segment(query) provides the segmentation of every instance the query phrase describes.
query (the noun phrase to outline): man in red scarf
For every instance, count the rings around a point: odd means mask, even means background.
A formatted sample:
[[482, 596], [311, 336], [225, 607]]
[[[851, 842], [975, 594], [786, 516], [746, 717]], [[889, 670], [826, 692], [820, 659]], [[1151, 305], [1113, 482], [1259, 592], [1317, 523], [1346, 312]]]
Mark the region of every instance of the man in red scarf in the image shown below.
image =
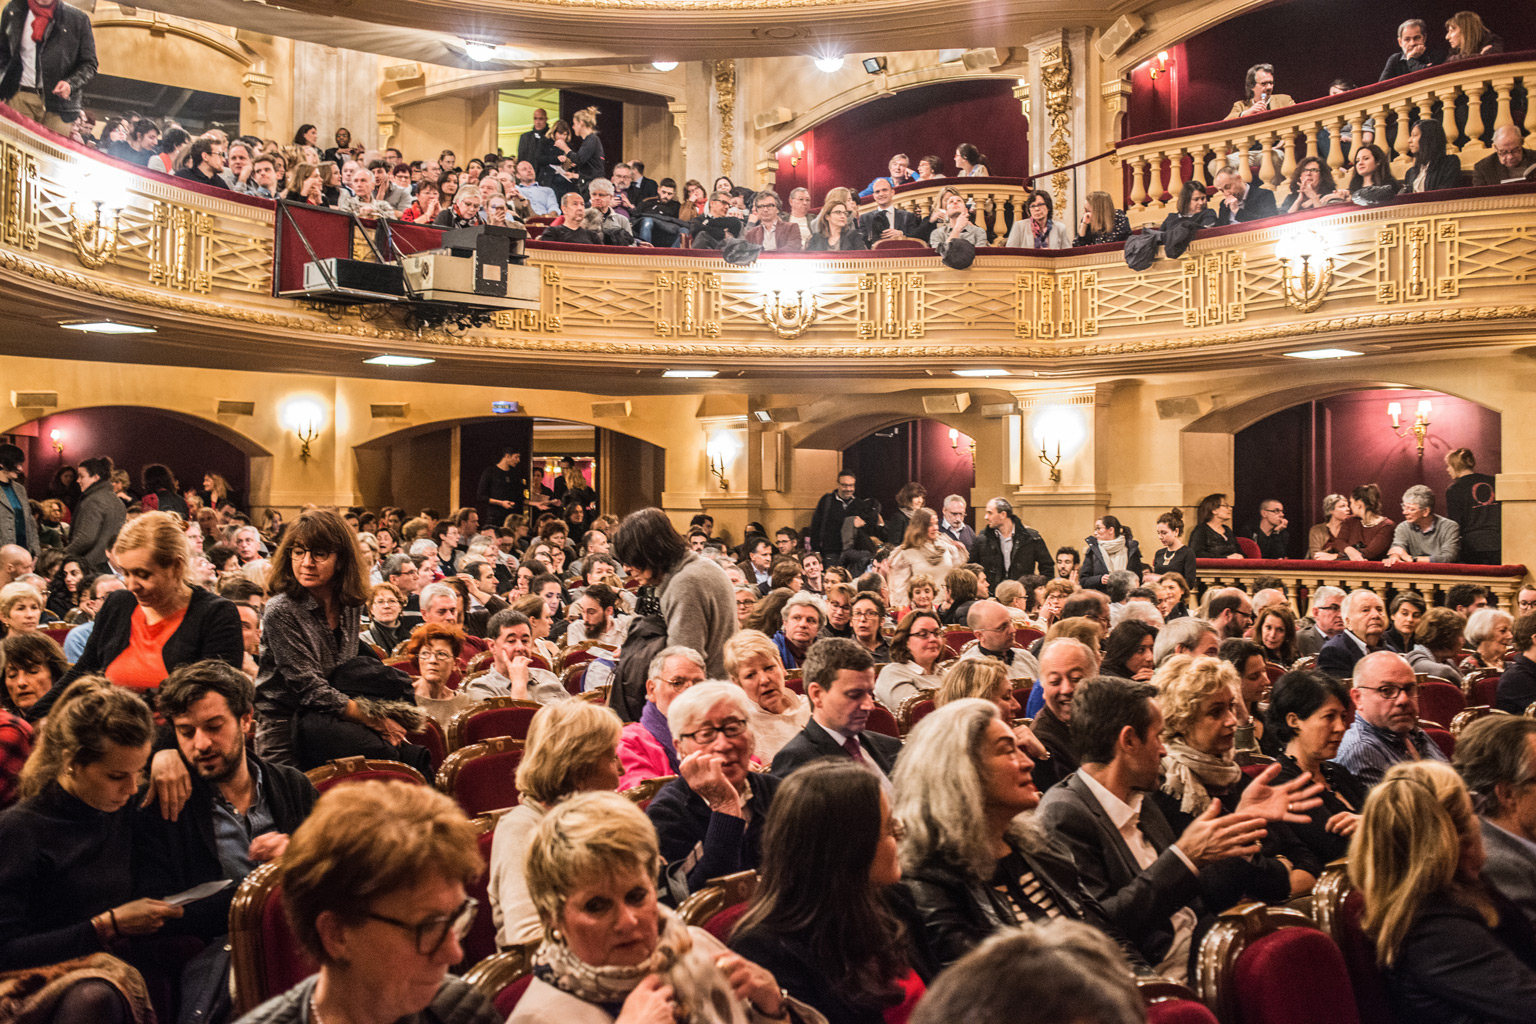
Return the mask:
[[15, 110], [62, 135], [70, 134], [71, 127], [81, 114], [81, 91], [96, 74], [98, 65], [89, 15], [58, 0], [10, 0], [0, 14], [0, 98]]

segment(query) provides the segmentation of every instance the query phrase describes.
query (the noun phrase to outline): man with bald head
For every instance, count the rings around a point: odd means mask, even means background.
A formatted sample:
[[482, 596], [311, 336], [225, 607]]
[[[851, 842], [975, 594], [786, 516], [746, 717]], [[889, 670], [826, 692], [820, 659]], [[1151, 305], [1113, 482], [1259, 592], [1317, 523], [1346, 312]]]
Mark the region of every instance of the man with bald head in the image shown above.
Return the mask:
[[1520, 129], [1512, 124], [1497, 128], [1493, 137], [1494, 152], [1476, 163], [1473, 168], [1473, 186], [1494, 186], [1513, 179], [1531, 180], [1536, 175], [1536, 150], [1527, 147]]
[[1386, 650], [1365, 655], [1354, 667], [1352, 696], [1357, 716], [1343, 738], [1335, 760], [1368, 786], [1376, 785], [1392, 765], [1400, 762], [1428, 759], [1447, 761], [1447, 757], [1419, 726], [1418, 684], [1413, 669], [1401, 655]]
[[1077, 770], [1080, 765], [1070, 734], [1073, 698], [1078, 684], [1098, 673], [1099, 657], [1079, 640], [1059, 636], [1043, 646], [1039, 659], [1040, 673], [1037, 685], [1042, 691], [1043, 703], [1032, 724], [1032, 731], [1049, 752], [1050, 758], [1036, 761], [1033, 777], [1037, 789], [1042, 793]]
[[26, 548], [16, 544], [7, 544], [0, 547], [0, 587], [10, 583], [33, 572], [34, 558]]
[[1039, 678], [1040, 669], [1036, 659], [1025, 650], [1014, 645], [1012, 616], [1006, 607], [994, 600], [977, 600], [972, 604], [967, 616], [967, 625], [976, 635], [978, 643], [961, 655], [961, 659], [991, 658], [1003, 663], [1011, 680], [1034, 680]]
[[1369, 589], [1357, 589], [1346, 596], [1341, 605], [1341, 614], [1346, 628], [1325, 643], [1318, 656], [1317, 668], [1339, 679], [1348, 679], [1354, 674], [1357, 664], [1370, 653], [1381, 649], [1392, 650], [1391, 646], [1383, 647], [1382, 638], [1387, 626], [1386, 608], [1379, 596]]

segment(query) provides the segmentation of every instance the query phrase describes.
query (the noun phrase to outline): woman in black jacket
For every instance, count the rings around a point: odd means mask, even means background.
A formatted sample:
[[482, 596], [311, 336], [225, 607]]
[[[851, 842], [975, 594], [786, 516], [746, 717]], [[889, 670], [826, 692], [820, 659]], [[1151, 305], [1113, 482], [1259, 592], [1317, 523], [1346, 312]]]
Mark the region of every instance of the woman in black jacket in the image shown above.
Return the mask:
[[1138, 543], [1114, 515], [1104, 515], [1095, 522], [1093, 534], [1085, 539], [1084, 559], [1079, 574], [1081, 586], [1103, 592], [1107, 590], [1109, 572], [1121, 570], [1131, 571], [1139, 581], [1148, 568], [1141, 556]]
[[148, 464], [141, 470], [141, 480], [145, 507], [177, 515], [184, 521], [190, 520], [190, 513], [185, 501], [179, 494], [179, 487], [175, 477], [169, 468], [161, 464]]
[[937, 969], [921, 944], [923, 933], [911, 918], [910, 901], [899, 885], [897, 837], [900, 830], [875, 773], [849, 759], [815, 761], [791, 775], [777, 793], [765, 829], [761, 881], [730, 942], [732, 949], [768, 970], [791, 995], [823, 1012], [830, 1024], [888, 1024], [905, 1019]]
[[1195, 558], [1243, 558], [1242, 553], [1237, 543], [1235, 534], [1231, 528], [1232, 508], [1223, 493], [1213, 493], [1204, 497], [1198, 505], [1196, 514], [1197, 524], [1191, 532], [1189, 544]]
[[805, 251], [835, 251], [866, 250], [870, 246], [854, 224], [850, 203], [840, 200], [828, 202], [816, 222], [816, 232], [805, 246]]
[[1411, 130], [1408, 149], [1415, 162], [1404, 172], [1403, 191], [1407, 193], [1419, 193], [1460, 187], [1462, 182], [1462, 169], [1458, 158], [1447, 153], [1447, 141], [1444, 128], [1438, 120], [1427, 119], [1416, 122]]
[[997, 703], [969, 697], [949, 704], [926, 716], [912, 732], [893, 776], [895, 817], [905, 828], [900, 850], [904, 884], [911, 895], [930, 950], [941, 966], [949, 966], [996, 932], [1024, 922], [1065, 916], [1091, 924], [1117, 941], [1134, 970], [1149, 971], [1144, 957], [1116, 931], [1096, 901], [1083, 890], [1073, 860], [1023, 814], [1037, 808], [1041, 796], [1033, 783], [1034, 761], [1018, 746], [1013, 729], [1003, 719]]

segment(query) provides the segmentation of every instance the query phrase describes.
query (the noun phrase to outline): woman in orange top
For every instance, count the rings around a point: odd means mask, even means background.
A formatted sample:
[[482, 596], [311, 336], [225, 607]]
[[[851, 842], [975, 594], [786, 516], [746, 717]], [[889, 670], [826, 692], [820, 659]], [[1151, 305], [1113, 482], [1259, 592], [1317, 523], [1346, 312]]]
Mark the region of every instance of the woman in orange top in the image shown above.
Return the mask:
[[191, 555], [181, 522], [166, 512], [149, 512], [125, 525], [112, 551], [127, 589], [109, 594], [103, 603], [82, 656], [55, 690], [59, 691], [80, 674], [101, 674], [116, 684], [142, 691], [157, 689], [168, 673], [180, 665], [216, 657], [238, 668], [244, 662], [241, 623], [234, 604], [187, 581]]

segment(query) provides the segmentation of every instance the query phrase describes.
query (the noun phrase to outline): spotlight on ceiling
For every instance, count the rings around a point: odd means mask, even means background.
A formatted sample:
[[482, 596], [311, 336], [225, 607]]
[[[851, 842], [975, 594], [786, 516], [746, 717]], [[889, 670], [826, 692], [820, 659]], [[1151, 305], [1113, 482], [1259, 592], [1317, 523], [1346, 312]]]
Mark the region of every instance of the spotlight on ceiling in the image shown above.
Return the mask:
[[475, 41], [465, 40], [462, 45], [466, 56], [477, 63], [487, 63], [495, 58], [496, 48], [493, 44]]
[[79, 332], [118, 335], [156, 333], [156, 328], [115, 322], [111, 321], [69, 321], [58, 324], [62, 328]]
[[865, 71], [870, 74], [878, 74], [887, 70], [887, 59], [883, 56], [864, 58], [862, 64]]
[[835, 73], [843, 67], [844, 63], [844, 58], [838, 54], [833, 56], [825, 56], [816, 58], [814, 62], [817, 69], [825, 73]]
[[435, 359], [423, 357], [391, 354], [383, 354], [363, 360], [365, 364], [395, 367], [416, 367], [434, 363]]
[[662, 60], [652, 61], [652, 65], [655, 70], [662, 72], [668, 72], [675, 69], [678, 65], [678, 61]]

